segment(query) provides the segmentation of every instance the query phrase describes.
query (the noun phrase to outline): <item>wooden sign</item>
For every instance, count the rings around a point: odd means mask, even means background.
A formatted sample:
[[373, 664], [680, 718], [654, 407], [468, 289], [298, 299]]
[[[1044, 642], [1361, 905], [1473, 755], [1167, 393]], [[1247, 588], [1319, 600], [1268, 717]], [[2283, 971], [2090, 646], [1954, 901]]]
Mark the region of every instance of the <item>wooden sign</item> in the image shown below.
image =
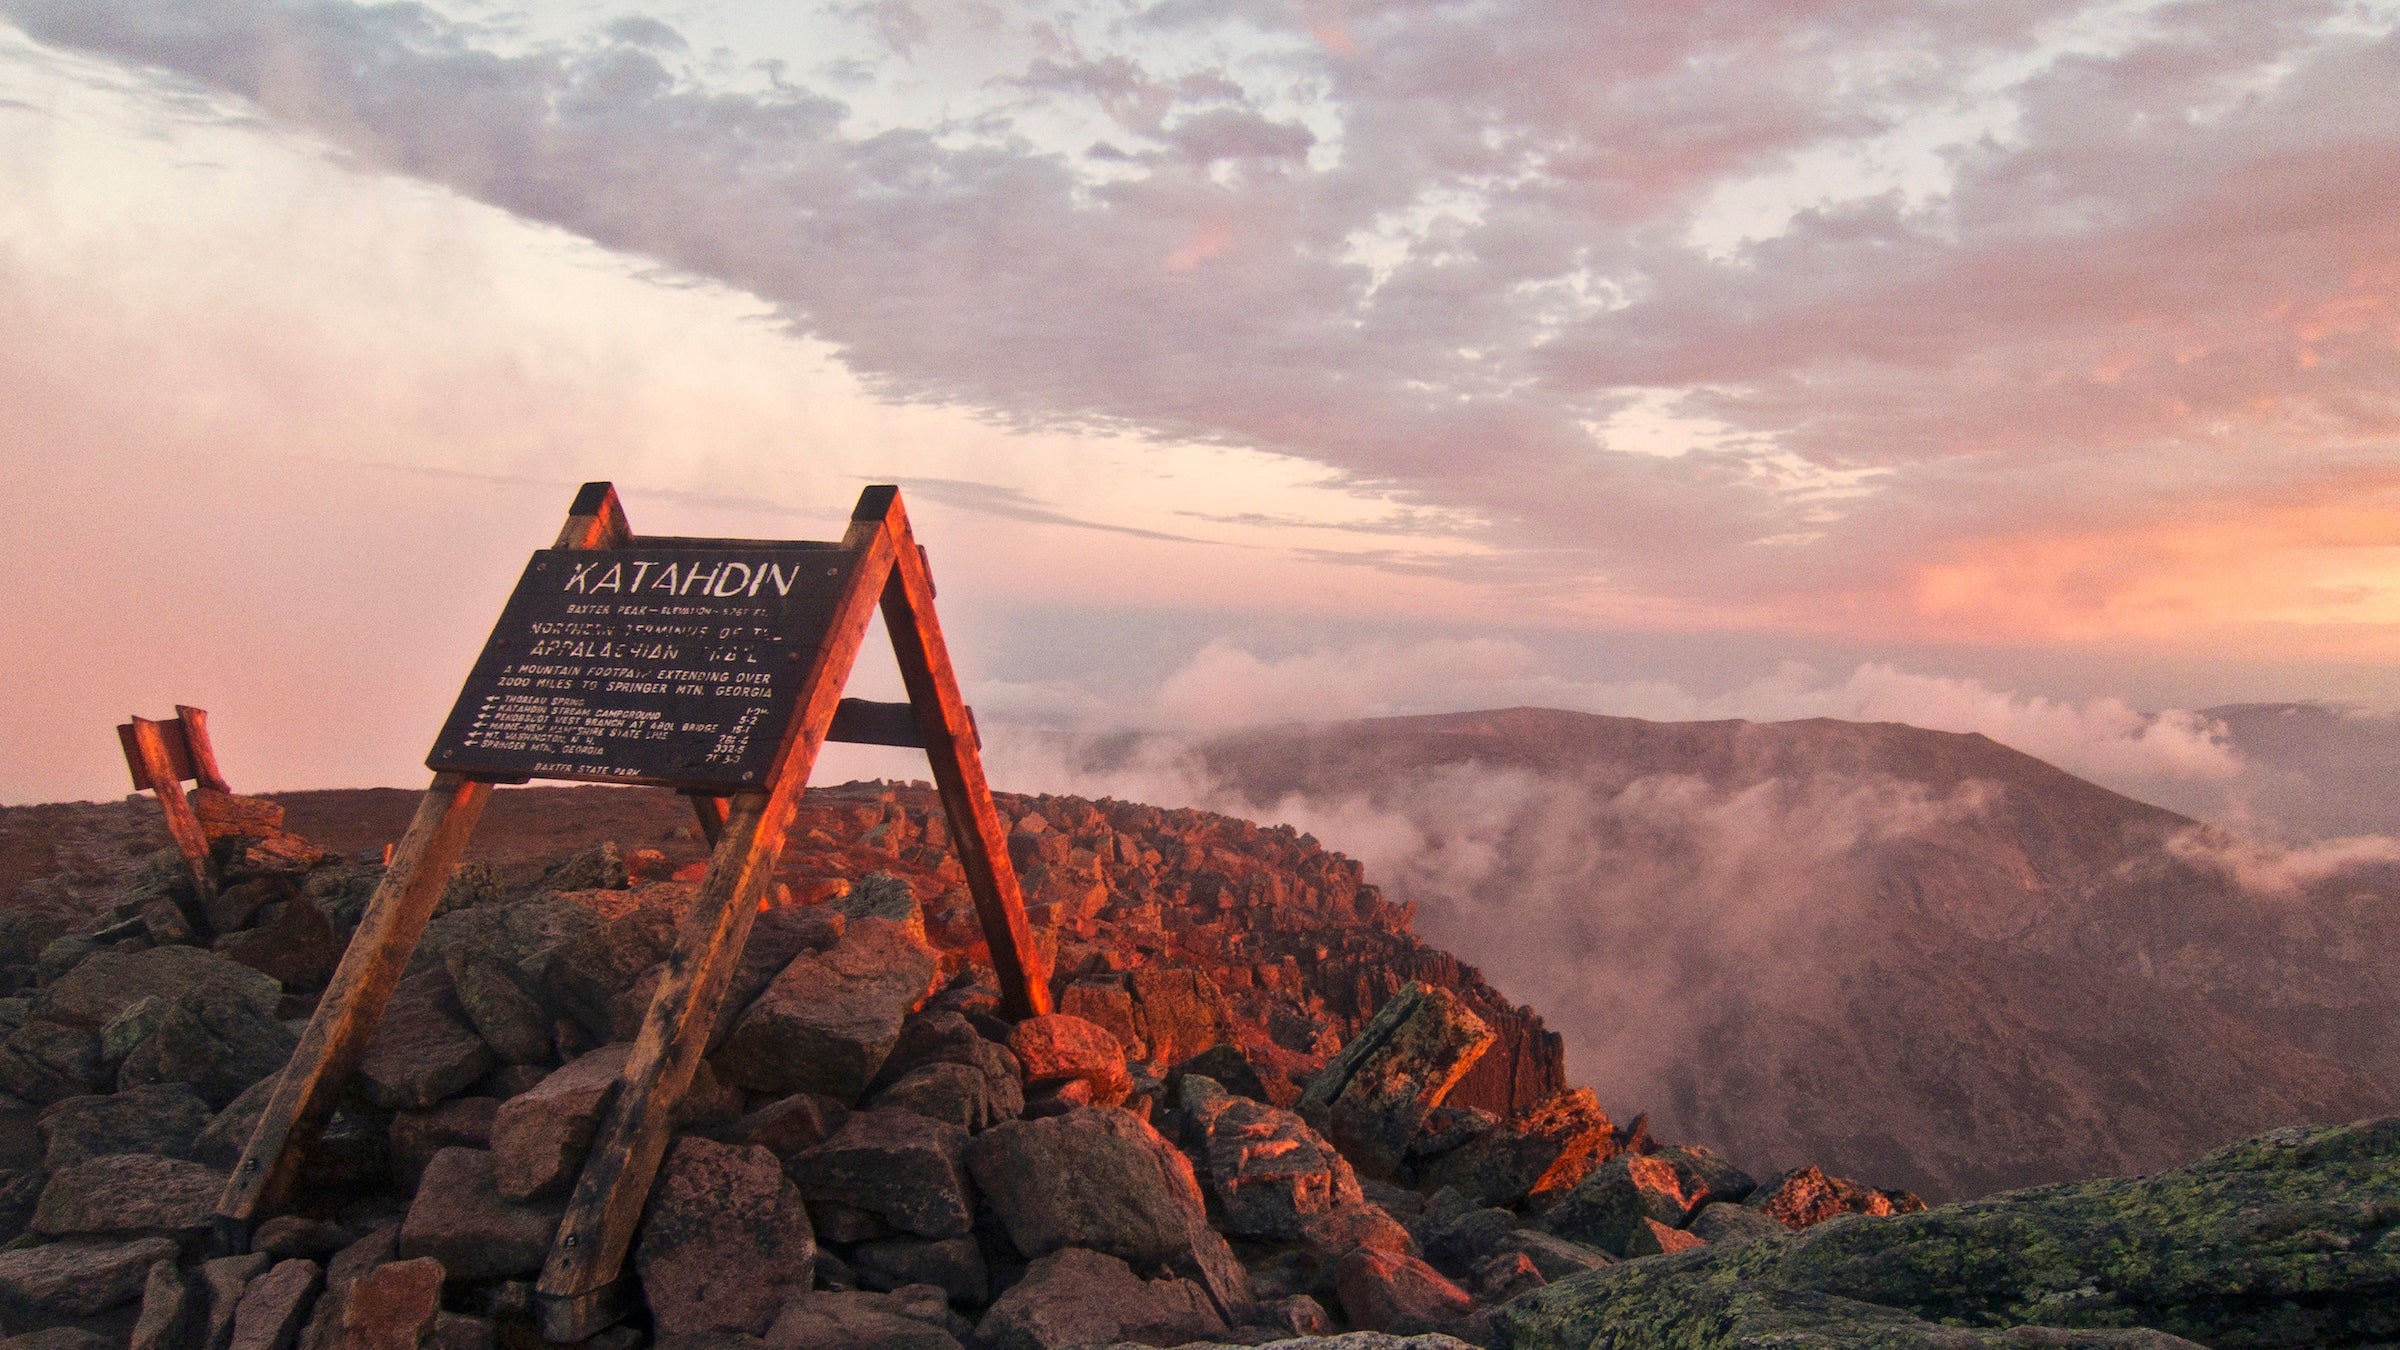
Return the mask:
[[[682, 1097], [696, 1069], [820, 747], [832, 737], [924, 747], [991, 956], [1005, 1016], [1046, 1014], [1050, 999], [973, 731], [934, 612], [932, 576], [893, 486], [865, 490], [839, 543], [635, 537], [610, 484], [588, 483], [552, 549], [534, 555], [429, 759], [437, 772], [269, 1101], [217, 1209], [218, 1245], [241, 1252], [256, 1221], [291, 1198], [303, 1158], [360, 1059], [496, 782], [537, 777], [668, 784], [687, 792], [713, 848], [709, 863], [574, 1190], [537, 1289], [542, 1336], [557, 1343], [584, 1340], [622, 1316], [631, 1299], [620, 1273]], [[909, 695], [906, 706], [844, 700], [840, 693], [879, 608]]]
[[177, 704], [177, 718], [160, 721], [134, 717], [117, 728], [135, 790], [150, 789], [158, 801], [170, 833], [185, 861], [198, 899], [204, 903], [214, 897], [215, 881], [209, 867], [209, 845], [206, 833], [180, 786], [184, 780], [195, 780], [200, 787], [223, 793], [231, 792], [219, 769], [207, 731], [205, 710]]
[[761, 547], [754, 550], [547, 550], [533, 555], [427, 761], [436, 770], [738, 790], [764, 781], [794, 713], [805, 662], [823, 643], [846, 583], [852, 557], [842, 550]]

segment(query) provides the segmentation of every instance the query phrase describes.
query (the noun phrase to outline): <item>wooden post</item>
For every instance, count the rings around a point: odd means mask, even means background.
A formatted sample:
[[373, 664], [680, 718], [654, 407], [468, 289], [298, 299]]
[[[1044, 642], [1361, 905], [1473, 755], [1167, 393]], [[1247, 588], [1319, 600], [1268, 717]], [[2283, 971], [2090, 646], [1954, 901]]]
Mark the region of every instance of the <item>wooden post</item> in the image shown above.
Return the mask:
[[798, 710], [775, 757], [766, 791], [736, 794], [693, 908], [685, 921], [578, 1180], [537, 1288], [541, 1335], [554, 1343], [585, 1340], [622, 1316], [629, 1299], [620, 1272], [670, 1136], [673, 1109], [687, 1088], [715, 1024], [716, 1012], [751, 926], [893, 562], [890, 538], [878, 522], [863, 526], [855, 518], [843, 542], [851, 551], [851, 570], [828, 630], [801, 687]]
[[268, 1102], [219, 1203], [215, 1221], [218, 1244], [233, 1253], [246, 1250], [251, 1229], [264, 1213], [287, 1202], [297, 1181], [304, 1155], [330, 1114], [342, 1087], [362, 1057], [488, 799], [492, 784], [448, 772], [436, 775]]
[[[118, 729], [137, 788], [147, 788], [156, 795], [173, 841], [184, 858], [198, 899], [204, 905], [217, 893], [210, 865], [210, 843], [181, 786], [186, 773], [173, 750], [186, 748], [185, 763], [199, 758], [185, 745], [169, 745], [169, 729], [181, 741], [183, 728], [176, 723], [154, 721], [135, 716]], [[207, 771], [220, 784], [211, 754]]]
[[[222, 1194], [214, 1222], [216, 1243], [228, 1252], [246, 1252], [251, 1231], [264, 1213], [288, 1202], [306, 1153], [330, 1115], [342, 1086], [357, 1066], [488, 801], [492, 782], [446, 772], [435, 774], [408, 831], [390, 857], [386, 871]], [[623, 542], [630, 535], [622, 508], [610, 484], [587, 484], [575, 500], [555, 548], [590, 549]]]
[[1006, 848], [1006, 837], [980, 763], [979, 737], [965, 705], [933, 609], [933, 584], [922, 547], [916, 544], [896, 490], [876, 488], [887, 497], [876, 503], [862, 497], [859, 510], [878, 509], [897, 560], [882, 596], [882, 610], [951, 829], [953, 845], [965, 873], [998, 978], [1002, 1016], [1017, 1020], [1051, 1011], [1048, 974], [1034, 946], [1018, 880]]
[[193, 776], [199, 787], [230, 794], [232, 790], [220, 771], [206, 727], [206, 711], [185, 705], [175, 705]]

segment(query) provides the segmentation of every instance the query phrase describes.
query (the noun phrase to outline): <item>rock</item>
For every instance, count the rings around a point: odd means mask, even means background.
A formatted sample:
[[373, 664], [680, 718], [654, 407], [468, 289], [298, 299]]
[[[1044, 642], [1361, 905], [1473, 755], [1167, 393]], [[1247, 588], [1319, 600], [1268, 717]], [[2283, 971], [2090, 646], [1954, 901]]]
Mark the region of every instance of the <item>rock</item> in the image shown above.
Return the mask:
[[273, 978], [288, 989], [300, 991], [321, 989], [340, 960], [343, 946], [324, 911], [304, 893], [281, 904], [270, 923], [247, 931], [231, 933], [217, 940], [215, 949], [229, 958]]
[[200, 1163], [141, 1154], [117, 1154], [95, 1158], [54, 1174], [43, 1190], [31, 1224], [35, 1231], [54, 1237], [112, 1234], [151, 1234], [196, 1236], [208, 1230], [217, 1201], [225, 1189], [229, 1174]]
[[116, 1350], [111, 1341], [92, 1332], [73, 1327], [55, 1327], [0, 1340], [0, 1350]]
[[925, 941], [926, 935], [921, 907], [908, 881], [885, 871], [877, 871], [862, 878], [845, 893], [830, 900], [828, 906], [849, 919], [874, 918], [897, 924], [918, 941]]
[[501, 1059], [513, 1064], [544, 1064], [553, 1056], [552, 1018], [501, 962], [483, 954], [456, 947], [447, 954], [446, 966], [459, 1004], [474, 1030]]
[[1475, 1298], [1489, 1304], [1501, 1303], [1536, 1288], [1542, 1287], [1547, 1281], [1531, 1258], [1522, 1252], [1502, 1252], [1490, 1256], [1476, 1266], [1468, 1279]]
[[1172, 1066], [1167, 1081], [1171, 1094], [1182, 1076], [1197, 1074], [1212, 1080], [1229, 1093], [1267, 1102], [1268, 1094], [1255, 1068], [1237, 1046], [1220, 1042]]
[[848, 1104], [857, 1101], [898, 1039], [903, 1019], [929, 994], [936, 971], [936, 958], [895, 924], [872, 918], [852, 921], [830, 951], [796, 957], [743, 1014], [714, 1060], [721, 1077], [749, 1091], [770, 1093], [817, 1092]]
[[294, 1258], [280, 1262], [247, 1283], [236, 1308], [228, 1350], [291, 1350], [322, 1281], [322, 1272], [315, 1262]]
[[647, 1204], [634, 1262], [658, 1335], [766, 1331], [783, 1303], [811, 1287], [816, 1249], [810, 1222], [800, 1195], [770, 1152], [757, 1146], [734, 1147], [697, 1137], [684, 1137], [671, 1147]]
[[98, 1031], [143, 997], [156, 997], [167, 1004], [200, 990], [218, 990], [237, 996], [263, 1016], [273, 1018], [283, 992], [273, 979], [211, 952], [187, 946], [161, 946], [138, 952], [98, 952], [42, 990], [34, 999], [27, 1020], [54, 1022]]
[[447, 1147], [491, 1148], [493, 1144], [497, 1119], [503, 1103], [494, 1098], [475, 1096], [450, 1099], [426, 1110], [395, 1112], [389, 1128], [391, 1163], [404, 1191], [413, 1194], [427, 1165], [436, 1153]]
[[399, 1252], [403, 1257], [430, 1256], [440, 1261], [453, 1280], [500, 1278], [534, 1273], [543, 1266], [563, 1212], [563, 1204], [543, 1202], [521, 1204], [509, 1202], [497, 1191], [491, 1152], [457, 1147], [440, 1150], [427, 1167], [401, 1229]]
[[771, 1350], [958, 1350], [959, 1340], [945, 1327], [926, 1320], [913, 1305], [884, 1294], [830, 1290], [812, 1293], [787, 1305], [774, 1321], [762, 1343]]
[[1706, 1245], [1705, 1239], [1684, 1230], [1672, 1228], [1646, 1216], [1637, 1220], [1623, 1248], [1623, 1255], [1630, 1259], [1694, 1249]]
[[1762, 1240], [1781, 1236], [1790, 1230], [1783, 1223], [1762, 1209], [1724, 1201], [1712, 1201], [1701, 1205], [1687, 1224], [1688, 1231], [1709, 1244], [1723, 1244]]
[[34, 1103], [52, 1103], [70, 1097], [92, 1093], [104, 1085], [106, 1067], [101, 1056], [101, 1037], [90, 1029], [46, 1021], [30, 1021], [8, 1032], [0, 1045], [0, 1090]]
[[626, 888], [630, 885], [627, 866], [617, 842], [609, 840], [576, 853], [549, 870], [540, 883], [542, 888], [554, 891], [577, 891]]
[[930, 1285], [941, 1289], [949, 1301], [978, 1307], [989, 1301], [989, 1276], [981, 1249], [970, 1236], [937, 1240], [917, 1239], [894, 1239], [861, 1243], [852, 1256], [860, 1282], [870, 1289], [886, 1291], [909, 1285]]
[[961, 1127], [906, 1111], [878, 1109], [852, 1113], [833, 1137], [792, 1157], [789, 1172], [813, 1205], [827, 1201], [871, 1214], [893, 1228], [927, 1238], [963, 1237], [972, 1228], [972, 1207], [962, 1162], [969, 1138]]
[[1028, 1082], [1055, 1079], [1079, 1080], [1090, 1084], [1092, 1105], [1112, 1106], [1124, 1101], [1131, 1091], [1132, 1081], [1125, 1064], [1125, 1050], [1114, 1035], [1095, 1023], [1068, 1014], [1056, 1013], [1021, 1020], [1011, 1033], [1009, 1048], [1017, 1059]]
[[767, 1148], [788, 1165], [792, 1158], [835, 1134], [849, 1114], [848, 1109], [830, 1097], [804, 1093], [787, 1096], [740, 1117], [735, 1123], [720, 1133], [725, 1143], [753, 1144]]
[[[427, 1350], [494, 1350], [499, 1333], [492, 1323], [484, 1319], [444, 1311], [436, 1314], [432, 1331], [426, 1343]], [[606, 1343], [609, 1337], [624, 1329], [619, 1328], [597, 1336], [584, 1343], [593, 1350], [612, 1350]], [[639, 1342], [628, 1339], [620, 1342], [614, 1350], [632, 1350]]]
[[428, 1257], [379, 1265], [350, 1283], [343, 1292], [340, 1312], [341, 1350], [417, 1350], [431, 1334], [440, 1306], [440, 1293], [446, 1273], [441, 1263]]
[[126, 1350], [183, 1350], [184, 1342], [196, 1329], [202, 1311], [200, 1292], [192, 1287], [171, 1259], [155, 1262], [148, 1270], [140, 1309]]
[[1218, 1234], [1207, 1227], [1203, 1200], [1189, 1161], [1145, 1122], [1125, 1111], [1081, 1106], [1056, 1117], [1004, 1123], [973, 1138], [965, 1155], [974, 1180], [1020, 1254], [1038, 1258], [1065, 1247], [1080, 1247], [1114, 1256], [1147, 1270], [1165, 1267], [1200, 1280], [1230, 1322], [1243, 1320], [1251, 1304], [1246, 1278]]
[[1358, 1246], [1369, 1246], [1403, 1255], [1418, 1255], [1417, 1243], [1407, 1229], [1377, 1205], [1366, 1203], [1313, 1216], [1300, 1233], [1300, 1241], [1327, 1266]]
[[167, 1007], [153, 1041], [158, 1077], [163, 1081], [186, 1083], [214, 1107], [229, 1104], [251, 1085], [283, 1069], [298, 1041], [298, 1034], [243, 993], [211, 985], [185, 993]]
[[1463, 1275], [1492, 1256], [1508, 1249], [1503, 1246], [1517, 1229], [1518, 1216], [1505, 1208], [1485, 1208], [1470, 1211], [1453, 1219], [1431, 1234], [1424, 1245], [1424, 1254], [1431, 1263], [1448, 1274]]
[[1233, 1026], [1222, 993], [1206, 972], [1197, 969], [1140, 966], [1126, 974], [1138, 1037], [1144, 1042], [1143, 1060], [1162, 1066], [1186, 1059], [1229, 1040]]
[[1387, 1178], [1396, 1171], [1423, 1122], [1498, 1038], [1496, 1033], [1450, 990], [1412, 982], [1397, 992], [1309, 1083], [1298, 1104], [1299, 1113], [1365, 1174]]
[[332, 1256], [352, 1244], [353, 1235], [336, 1224], [309, 1219], [299, 1215], [287, 1214], [273, 1217], [258, 1225], [251, 1237], [251, 1250], [279, 1260], [297, 1257], [320, 1259]]
[[875, 1107], [903, 1110], [952, 1123], [971, 1133], [1022, 1114], [1024, 1102], [1020, 1084], [1013, 1075], [996, 1081], [977, 1068], [966, 1064], [940, 1062], [921, 1065], [875, 1095], [872, 1102]]
[[182, 1084], [162, 1084], [131, 1089], [115, 1095], [73, 1097], [53, 1104], [39, 1114], [39, 1131], [44, 1144], [43, 1165], [53, 1173], [108, 1154], [143, 1153], [175, 1158], [190, 1158], [199, 1134], [213, 1111], [207, 1102]]
[[101, 1029], [100, 1048], [103, 1061], [120, 1065], [143, 1043], [155, 1035], [169, 1004], [157, 996], [150, 996], [130, 1005]]
[[1795, 1229], [1805, 1228], [1843, 1214], [1852, 1213], [1879, 1216], [1923, 1210], [1923, 1202], [1904, 1192], [1885, 1192], [1844, 1178], [1830, 1176], [1814, 1165], [1783, 1172], [1764, 1184], [1755, 1186], [1743, 1202]]
[[0, 1251], [0, 1307], [12, 1318], [65, 1318], [94, 1316], [142, 1297], [151, 1268], [160, 1261], [172, 1261], [178, 1252], [174, 1241], [156, 1237], [129, 1241], [77, 1239]]
[[1430, 1186], [1453, 1185], [1483, 1205], [1507, 1206], [1570, 1189], [1619, 1150], [1614, 1127], [1589, 1088], [1558, 1093], [1519, 1119], [1483, 1132], [1433, 1159], [1419, 1170], [1419, 1181]]
[[215, 840], [211, 852], [221, 874], [230, 881], [265, 876], [297, 876], [306, 873], [325, 859], [325, 851], [298, 835], [277, 831], [260, 836], [244, 835], [229, 836]]
[[249, 1282], [271, 1267], [273, 1260], [263, 1254], [253, 1253], [204, 1261], [200, 1268], [201, 1283], [207, 1295], [207, 1315], [201, 1342], [203, 1350], [224, 1350], [230, 1341], [241, 1296]]
[[1905, 1214], [1818, 1224], [1774, 1241], [1709, 1247], [1663, 1260], [1632, 1262], [1561, 1281], [1515, 1301], [1498, 1314], [1504, 1342], [1524, 1350], [1587, 1346], [1604, 1326], [1612, 1344], [1630, 1350], [1674, 1344], [1703, 1350], [1766, 1342], [1851, 1346], [1918, 1344], [1993, 1347], [2025, 1345], [2171, 1345], [2173, 1336], [2204, 1344], [2274, 1348], [2372, 1343], [2389, 1338], [2397, 1271], [2388, 1254], [2392, 1216], [2400, 1213], [2400, 1116], [2346, 1126], [2284, 1129], [2213, 1153], [2186, 1168], [2149, 1176], [2048, 1186]]
[[1054, 1350], [1128, 1340], [1157, 1345], [1175, 1345], [1220, 1335], [1227, 1327], [1202, 1289], [1183, 1279], [1143, 1280], [1123, 1259], [1071, 1246], [1034, 1260], [1023, 1278], [995, 1301], [977, 1328], [972, 1343], [979, 1350]]
[[[386, 1130], [338, 1107], [304, 1158], [301, 1182], [311, 1192], [341, 1192], [370, 1181], [381, 1181], [392, 1165]], [[227, 1169], [236, 1166], [263, 1113], [281, 1075], [277, 1072], [253, 1084], [211, 1118], [194, 1143], [192, 1154], [198, 1161]]]
[[466, 1023], [445, 970], [437, 966], [404, 978], [388, 1004], [357, 1070], [361, 1090], [375, 1105], [394, 1110], [425, 1109], [473, 1084], [498, 1062], [492, 1050]]
[[1350, 1165], [1295, 1113], [1239, 1097], [1215, 1115], [1205, 1138], [1211, 1184], [1221, 1207], [1221, 1230], [1229, 1234], [1260, 1239], [1296, 1239], [1311, 1218], [1334, 1210], [1363, 1206], [1364, 1198]]
[[758, 915], [719, 1007], [718, 1021], [710, 1042], [712, 1052], [730, 1034], [742, 1014], [792, 961], [804, 953], [820, 953], [834, 946], [846, 928], [846, 916], [829, 908], [776, 905]]
[[1344, 1313], [1353, 1326], [1366, 1330], [1405, 1333], [1430, 1331], [1462, 1321], [1473, 1309], [1470, 1295], [1423, 1261], [1362, 1246], [1343, 1258], [1336, 1269], [1336, 1287]]
[[1286, 1296], [1261, 1309], [1261, 1325], [1297, 1338], [1320, 1338], [1331, 1332], [1333, 1324], [1330, 1315], [1316, 1299], [1304, 1294]]
[[1581, 1272], [1613, 1264], [1614, 1258], [1596, 1249], [1537, 1230], [1518, 1229], [1500, 1238], [1498, 1250], [1519, 1252], [1527, 1256], [1547, 1281], [1556, 1281]]
[[214, 933], [226, 936], [248, 928], [257, 914], [267, 905], [284, 903], [300, 891], [289, 877], [264, 877], [219, 888], [203, 905], [203, 913]]
[[1590, 1245], [1612, 1254], [1624, 1254], [1645, 1219], [1673, 1229], [1683, 1224], [1692, 1200], [1683, 1192], [1684, 1178], [1669, 1162], [1646, 1155], [1624, 1154], [1599, 1167], [1544, 1216], [1544, 1225], [1560, 1236]]
[[568, 1191], [581, 1169], [600, 1120], [617, 1087], [632, 1046], [618, 1042], [591, 1052], [548, 1075], [539, 1086], [499, 1104], [491, 1131], [495, 1179], [503, 1196], [518, 1202]]

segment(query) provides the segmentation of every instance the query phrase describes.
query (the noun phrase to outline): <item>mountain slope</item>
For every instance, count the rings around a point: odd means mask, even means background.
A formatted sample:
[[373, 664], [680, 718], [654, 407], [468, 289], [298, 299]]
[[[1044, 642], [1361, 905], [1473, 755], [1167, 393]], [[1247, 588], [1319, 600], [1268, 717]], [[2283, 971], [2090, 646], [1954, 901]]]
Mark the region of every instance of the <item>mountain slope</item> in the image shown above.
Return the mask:
[[2399, 872], [2386, 868], [2337, 874], [2264, 895], [2236, 883], [2234, 863], [2272, 864], [2223, 834], [2086, 782], [1983, 737], [1836, 721], [1668, 724], [1532, 709], [1277, 728], [1223, 739], [1202, 751], [1208, 771], [1255, 811], [1305, 824], [1364, 857], [1394, 895], [1417, 903], [1421, 930], [1537, 1006], [1568, 1036], [1574, 1076], [1624, 1108], [1650, 1107], [1668, 1134], [1707, 1141], [1756, 1171], [1810, 1159], [1945, 1198], [2068, 1178], [2158, 1169], [2228, 1140], [2288, 1122], [2350, 1119], [2400, 1102]]

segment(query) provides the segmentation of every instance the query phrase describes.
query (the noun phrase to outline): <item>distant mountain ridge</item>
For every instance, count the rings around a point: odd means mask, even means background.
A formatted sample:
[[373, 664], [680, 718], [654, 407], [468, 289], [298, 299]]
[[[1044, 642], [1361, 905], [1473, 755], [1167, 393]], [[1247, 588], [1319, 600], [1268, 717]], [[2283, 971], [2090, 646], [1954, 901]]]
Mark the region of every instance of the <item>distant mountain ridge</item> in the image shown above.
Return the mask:
[[2090, 783], [1980, 735], [1833, 721], [1667, 723], [1523, 708], [1258, 730], [1213, 741], [1200, 753], [1208, 772], [1262, 813], [1414, 832], [1418, 847], [1367, 859], [1392, 895], [1415, 902], [1424, 935], [1478, 965], [1567, 1034], [1573, 1073], [1612, 1103], [1654, 1109], [1671, 1135], [1708, 1141], [1755, 1170], [1803, 1156], [1945, 1198], [2075, 1177], [2156, 1170], [2235, 1138], [2288, 1122], [2352, 1119], [2400, 1104], [2400, 868], [2354, 869], [2270, 897], [2244, 890], [2224, 861], [2245, 847], [2230, 835]]

